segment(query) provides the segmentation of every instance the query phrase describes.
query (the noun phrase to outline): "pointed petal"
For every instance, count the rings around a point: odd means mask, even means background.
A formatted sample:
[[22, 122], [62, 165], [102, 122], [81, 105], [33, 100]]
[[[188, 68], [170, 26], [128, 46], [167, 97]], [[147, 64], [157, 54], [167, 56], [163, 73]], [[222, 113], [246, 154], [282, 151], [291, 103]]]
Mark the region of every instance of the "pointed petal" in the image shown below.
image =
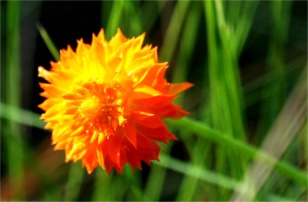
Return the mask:
[[132, 121], [128, 121], [125, 125], [124, 127], [124, 131], [126, 135], [126, 137], [131, 144], [136, 148], [137, 147], [136, 130], [135, 125]]
[[186, 90], [187, 89], [192, 87], [193, 85], [194, 84], [187, 82], [183, 82], [185, 83], [175, 84], [171, 84], [171, 86], [169, 90], [169, 93], [175, 95], [181, 92]]

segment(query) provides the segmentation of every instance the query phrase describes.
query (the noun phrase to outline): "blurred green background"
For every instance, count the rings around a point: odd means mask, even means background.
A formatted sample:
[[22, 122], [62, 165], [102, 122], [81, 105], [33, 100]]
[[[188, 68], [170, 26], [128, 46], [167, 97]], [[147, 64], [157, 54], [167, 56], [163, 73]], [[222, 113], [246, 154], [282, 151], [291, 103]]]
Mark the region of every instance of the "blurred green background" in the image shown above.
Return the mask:
[[[112, 201], [132, 200], [239, 201], [307, 201], [307, 1], [273, 1], [86, 1], [1, 1], [1, 186], [1, 200], [31, 200], [76, 201], [105, 200]], [[87, 44], [91, 42], [92, 33], [97, 34], [103, 27], [108, 40], [114, 35], [118, 26], [129, 39], [146, 31], [145, 44], [152, 44], [158, 47], [160, 62], [168, 61], [170, 66], [166, 75], [168, 82], [179, 82], [188, 81], [194, 83], [194, 87], [181, 95], [176, 101], [191, 113], [189, 117], [179, 121], [165, 120], [171, 130], [180, 140], [163, 146], [159, 162], [154, 162], [152, 167], [143, 164], [143, 170], [132, 172], [130, 167], [126, 166], [122, 176], [114, 172], [109, 176], [99, 167], [89, 176], [79, 162], [65, 164], [63, 151], [52, 151], [50, 131], [43, 130], [44, 124], [38, 118], [41, 112], [36, 106], [44, 100], [39, 95], [40, 89], [38, 85], [37, 70], [39, 65], [49, 68], [49, 61], [55, 61], [59, 54], [58, 50], [66, 48], [68, 44], [75, 48], [77, 44], [76, 40], [82, 38]]]

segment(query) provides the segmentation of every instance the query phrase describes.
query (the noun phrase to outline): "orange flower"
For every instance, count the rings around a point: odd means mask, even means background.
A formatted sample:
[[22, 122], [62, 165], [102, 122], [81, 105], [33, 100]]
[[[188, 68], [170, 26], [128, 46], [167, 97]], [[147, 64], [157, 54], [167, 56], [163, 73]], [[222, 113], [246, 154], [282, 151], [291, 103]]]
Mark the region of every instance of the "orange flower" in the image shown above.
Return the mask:
[[142, 47], [145, 34], [135, 38], [127, 39], [118, 28], [116, 35], [109, 41], [105, 40], [103, 29], [97, 36], [93, 35], [91, 45], [83, 43], [82, 39], [78, 41], [76, 53], [68, 46], [67, 50], [60, 50], [60, 61], [56, 63], [51, 62], [52, 69], [49, 71], [40, 66], [38, 75], [50, 83], [40, 83], [41, 88], [45, 91], [40, 94], [48, 99], [38, 106], [46, 112], [40, 117], [47, 122], [45, 129], [52, 129], [52, 142], [57, 150], [64, 150], [66, 154], [66, 162], [71, 160], [75, 162], [81, 159], [89, 174], [99, 165], [109, 173], [114, 168], [121, 174], [123, 166], [127, 163], [131, 165], [133, 169], [137, 168], [141, 169], [141, 160], [150, 165], [150, 160], [157, 160], [160, 149], [158, 142], [167, 143], [168, 140], [176, 140], [175, 136], [167, 130], [165, 125], [162, 121], [163, 118], [180, 118], [188, 114], [179, 107], [171, 103], [175, 96], [193, 85], [189, 83], [171, 84], [164, 79], [164, 75], [167, 68], [167, 63], [158, 63], [157, 56], [157, 47], [153, 48], [149, 45]]

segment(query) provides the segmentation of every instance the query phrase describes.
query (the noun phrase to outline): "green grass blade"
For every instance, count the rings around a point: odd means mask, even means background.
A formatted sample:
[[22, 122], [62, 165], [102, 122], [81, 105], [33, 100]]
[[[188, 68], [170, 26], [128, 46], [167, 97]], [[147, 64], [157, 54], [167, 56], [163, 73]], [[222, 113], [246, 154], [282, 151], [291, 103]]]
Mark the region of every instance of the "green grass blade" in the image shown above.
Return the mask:
[[[176, 64], [174, 68], [174, 72], [172, 81], [176, 83], [187, 81], [187, 75], [191, 67], [189, 67], [194, 51], [194, 48], [196, 43], [198, 31], [201, 15], [201, 8], [199, 2], [195, 2], [193, 3], [192, 4], [192, 9], [188, 11], [183, 33], [183, 37], [180, 40], [180, 47], [178, 59]], [[182, 92], [175, 101], [179, 104], [182, 104], [185, 96], [185, 92]]]
[[[298, 132], [305, 123], [307, 116], [306, 112], [307, 110], [307, 105], [305, 105], [305, 101], [307, 96], [307, 90], [305, 86], [305, 79], [301, 78], [295, 89], [285, 105], [283, 109], [269, 133], [267, 134], [265, 139], [259, 151], [265, 151], [269, 154], [271, 153], [275, 158], [279, 159], [289, 146]], [[247, 193], [243, 194], [234, 194], [233, 198], [236, 201], [246, 200], [250, 201], [255, 198], [256, 195], [262, 186], [270, 176], [274, 166], [274, 164], [265, 168], [257, 157], [252, 164], [250, 169], [245, 179], [243, 180], [241, 188], [247, 190], [247, 187], [253, 187], [252, 191], [248, 189]], [[272, 146], [275, 145], [275, 148]]]
[[172, 55], [173, 56], [177, 46], [176, 45], [178, 41], [181, 29], [182, 28], [185, 17], [190, 4], [190, 1], [178, 1], [175, 6], [166, 34], [164, 37], [164, 41], [161, 48], [159, 55], [161, 60], [164, 61], [169, 61], [172, 59]]
[[129, 187], [129, 186], [125, 180], [127, 179], [121, 175], [116, 175], [118, 174], [112, 172], [109, 176], [105, 171], [100, 168], [98, 168], [97, 170], [96, 168], [95, 185], [93, 195], [93, 199], [91, 200], [98, 201], [120, 201], [124, 200], [124, 197]]
[[32, 126], [40, 129], [44, 129], [44, 122], [39, 119], [39, 115], [30, 111], [24, 110], [12, 105], [8, 105], [3, 103], [0, 103], [0, 107], [1, 111], [0, 116], [1, 118], [21, 124], [29, 126]]
[[130, 30], [127, 32], [132, 33], [135, 35], [138, 35], [144, 32], [142, 23], [141, 19], [142, 19], [139, 14], [138, 9], [139, 6], [137, 1], [125, 1], [124, 5], [122, 6], [125, 8], [123, 8], [125, 15], [124, 17], [130, 17], [131, 19], [131, 23], [125, 25], [125, 30]]
[[[20, 61], [20, 49], [21, 51], [20, 43], [20, 11], [21, 6], [19, 1], [7, 1], [7, 10], [6, 33], [7, 40], [6, 41], [6, 82], [6, 103], [15, 107], [19, 107], [21, 103], [20, 91], [21, 87], [21, 79], [20, 70], [21, 66]], [[13, 199], [23, 200], [25, 196], [24, 189], [25, 191], [24, 170], [24, 141], [22, 137], [20, 125], [16, 122], [8, 121], [3, 126], [2, 133], [3, 131], [3, 136], [4, 148], [6, 148], [8, 156], [7, 159], [9, 180], [10, 180], [12, 190], [15, 194]], [[8, 115], [11, 116], [13, 112], [9, 110]], [[1, 106], [1, 112], [3, 110]]]
[[[188, 11], [183, 33], [183, 37], [181, 39], [179, 54], [178, 58], [177, 63], [174, 69], [173, 82], [180, 82], [187, 81], [188, 71], [191, 67], [189, 65], [191, 61], [192, 57], [194, 53], [194, 48], [196, 44], [197, 37], [201, 15], [201, 9], [200, 2], [191, 2], [191, 9]], [[190, 176], [191, 175], [185, 175], [180, 187], [176, 200], [180, 201], [185, 200], [183, 201], [199, 200], [197, 199], [193, 199], [196, 195], [196, 191], [199, 180], [199, 178]], [[204, 154], [207, 146], [206, 142], [199, 137], [197, 142], [190, 144], [186, 141], [186, 147], [193, 147], [190, 149], [191, 163], [197, 162], [196, 163], [201, 166], [207, 158], [199, 154]], [[185, 93], [183, 93], [174, 101], [181, 105], [185, 96]], [[199, 152], [202, 147], [202, 153]]]
[[168, 119], [166, 122], [169, 125], [178, 129], [184, 130], [193, 133], [209, 140], [228, 147], [239, 151], [245, 153], [251, 157], [256, 156], [260, 159], [265, 166], [271, 166], [276, 165], [276, 169], [282, 174], [297, 182], [306, 187], [308, 186], [306, 182], [307, 182], [308, 178], [306, 174], [302, 171], [286, 162], [282, 161], [278, 161], [277, 159], [270, 155], [248, 144], [238, 140], [229, 137], [223, 133], [217, 131], [212, 129], [208, 125], [193, 120], [188, 118], [184, 118], [176, 121]]
[[240, 4], [244, 4], [243, 7], [243, 12], [234, 11], [239, 13], [240, 14], [235, 22], [236, 23], [235, 26], [236, 26], [235, 31], [235, 35], [234, 33], [236, 44], [236, 53], [237, 57], [239, 56], [242, 50], [248, 36], [248, 34], [252, 25], [255, 13], [256, 12], [259, 1], [257, 0], [253, 0], [255, 1], [247, 1], [239, 2]]
[[[161, 155], [160, 158], [160, 162], [154, 162], [154, 165], [157, 166], [164, 167], [177, 172], [182, 173], [189, 176], [200, 179], [201, 181], [205, 181], [214, 185], [218, 185], [218, 186], [226, 188], [230, 190], [236, 190], [240, 184], [239, 183], [239, 182], [233, 179], [226, 176], [221, 175], [216, 172], [211, 171], [203, 168], [200, 166], [193, 165], [189, 163], [181, 161], [165, 155]], [[267, 193], [266, 197], [274, 196], [278, 198], [283, 198], [283, 196], [268, 194]], [[240, 193], [245, 193], [244, 191]]]
[[[210, 99], [210, 121], [215, 129], [219, 130], [232, 137], [246, 141], [242, 114], [243, 106], [242, 102], [243, 98], [237, 61], [238, 59], [236, 55], [236, 46], [232, 30], [232, 24], [225, 19], [225, 2], [219, 1], [205, 1], [204, 4], [205, 17], [207, 30], [207, 49], [209, 54], [208, 57], [208, 78], [210, 89], [209, 95]], [[238, 153], [235, 151], [230, 151], [229, 148], [219, 145], [214, 149], [217, 154], [215, 161], [210, 163], [215, 164], [214, 166], [218, 172], [240, 179], [247, 163], [246, 157], [244, 153]], [[227, 200], [231, 193], [224, 189], [219, 188], [217, 194], [221, 200]], [[204, 108], [204, 114], [206, 114], [207, 108]]]
[[280, 110], [282, 106], [284, 98], [287, 96], [286, 87], [287, 83], [286, 78], [287, 80], [285, 61], [284, 59], [285, 45], [287, 38], [287, 30], [289, 26], [290, 16], [289, 12], [291, 5], [292, 1], [272, 1], [272, 22], [273, 24], [271, 32], [272, 32], [271, 37], [269, 48], [269, 52], [267, 60], [267, 70], [270, 75], [270, 77], [275, 78], [263, 91], [271, 96], [269, 96], [263, 100], [262, 107], [263, 115], [262, 120], [259, 126], [259, 137], [258, 141], [260, 142], [264, 137], [264, 135], [274, 121]]
[[80, 161], [71, 165], [66, 186], [64, 198], [65, 201], [74, 201], [78, 199], [79, 194], [81, 190], [81, 187], [83, 180], [84, 169], [83, 169]]
[[[195, 198], [198, 196], [197, 192], [200, 191], [198, 186], [205, 185], [201, 182], [202, 178], [203, 177], [200, 178], [196, 172], [196, 176], [189, 174], [191, 175], [185, 175], [184, 179], [182, 181], [177, 197], [176, 201], [187, 201], [198, 200], [202, 200], [202, 198]], [[189, 153], [190, 153], [190, 157], [191, 159], [188, 165], [195, 165], [206, 170], [207, 169], [206, 160], [211, 159], [211, 157], [207, 157], [206, 154], [208, 154], [210, 150], [210, 147], [208, 143], [205, 139], [199, 137], [194, 145], [194, 146]], [[205, 193], [203, 194], [210, 193], [214, 190], [207, 187]], [[211, 181], [206, 181], [204, 182], [209, 182], [212, 186], [213, 182]], [[223, 186], [221, 187], [229, 188], [231, 188], [227, 186]], [[220, 187], [220, 184], [216, 184], [214, 185], [219, 185]], [[211, 199], [211, 196], [209, 196], [209, 199]]]
[[114, 1], [112, 5], [111, 11], [109, 16], [107, 25], [105, 35], [106, 33], [106, 38], [109, 39], [116, 33], [117, 28], [121, 27], [120, 26], [121, 17], [124, 10], [124, 8], [123, 4], [125, 4], [125, 1], [121, 0], [117, 0], [119, 1]]
[[[150, 174], [148, 178], [144, 193], [144, 198], [148, 198], [149, 200], [156, 201], [160, 200], [160, 197], [163, 190], [162, 191], [164, 181], [166, 174], [166, 169], [162, 167], [152, 167]], [[162, 149], [162, 153], [163, 151], [165, 155], [169, 155], [170, 154], [170, 150], [172, 146], [172, 144], [171, 144], [167, 147], [163, 147]], [[162, 155], [161, 153], [160, 156]]]
[[60, 58], [60, 54], [58, 49], [52, 41], [49, 35], [45, 29], [42, 25], [38, 23], [37, 25], [37, 29], [38, 29], [40, 34], [44, 41], [48, 49], [56, 61], [58, 61]]
[[166, 155], [160, 155], [160, 162], [155, 162], [154, 164], [161, 167], [165, 167], [172, 170], [182, 173], [186, 175], [194, 177], [204, 181], [206, 181], [219, 186], [233, 190], [237, 188], [238, 182], [234, 180], [216, 173], [208, 170], [202, 169], [202, 167], [196, 166], [177, 160]]
[[95, 176], [95, 185], [92, 198], [93, 201], [100, 201], [107, 200], [110, 198], [110, 194], [107, 190], [108, 184], [110, 180], [111, 177], [112, 179], [112, 176], [107, 176], [107, 175], [102, 169], [98, 169], [94, 172]]
[[153, 28], [154, 24], [166, 2], [164, 1], [158, 1], [160, 2], [152, 1], [145, 1], [141, 6], [140, 10], [139, 8], [138, 18], [141, 18], [141, 15], [143, 20], [141, 21], [143, 26], [142, 26], [144, 30], [142, 31], [148, 32]]

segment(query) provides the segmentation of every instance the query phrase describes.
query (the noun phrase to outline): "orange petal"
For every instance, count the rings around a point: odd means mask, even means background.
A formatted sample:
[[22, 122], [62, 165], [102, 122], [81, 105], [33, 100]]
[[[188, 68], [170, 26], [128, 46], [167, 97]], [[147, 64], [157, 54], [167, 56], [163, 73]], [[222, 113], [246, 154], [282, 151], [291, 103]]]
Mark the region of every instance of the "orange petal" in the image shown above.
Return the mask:
[[149, 86], [140, 86], [142, 87], [135, 88], [132, 96], [134, 97], [132, 98], [139, 99], [150, 98], [154, 96], [158, 96], [162, 94], [161, 92], [156, 90]]
[[135, 99], [134, 102], [137, 106], [146, 107], [151, 109], [152, 107], [155, 108], [160, 108], [164, 107], [172, 102], [172, 100], [176, 97], [173, 95], [158, 95], [160, 96], [146, 98], [140, 99]]
[[193, 84], [188, 82], [184, 82], [184, 83], [175, 84], [171, 84], [171, 86], [169, 90], [169, 93], [175, 95], [181, 92], [186, 90], [187, 89], [192, 87], [193, 85]]
[[160, 118], [159, 118], [155, 116], [151, 117], [148, 117], [142, 120], [137, 122], [138, 124], [149, 127], [150, 128], [155, 128], [160, 127], [165, 125]]
[[126, 135], [126, 137], [132, 145], [136, 148], [137, 145], [136, 132], [135, 124], [131, 121], [129, 121], [125, 124], [124, 129], [124, 131]]

